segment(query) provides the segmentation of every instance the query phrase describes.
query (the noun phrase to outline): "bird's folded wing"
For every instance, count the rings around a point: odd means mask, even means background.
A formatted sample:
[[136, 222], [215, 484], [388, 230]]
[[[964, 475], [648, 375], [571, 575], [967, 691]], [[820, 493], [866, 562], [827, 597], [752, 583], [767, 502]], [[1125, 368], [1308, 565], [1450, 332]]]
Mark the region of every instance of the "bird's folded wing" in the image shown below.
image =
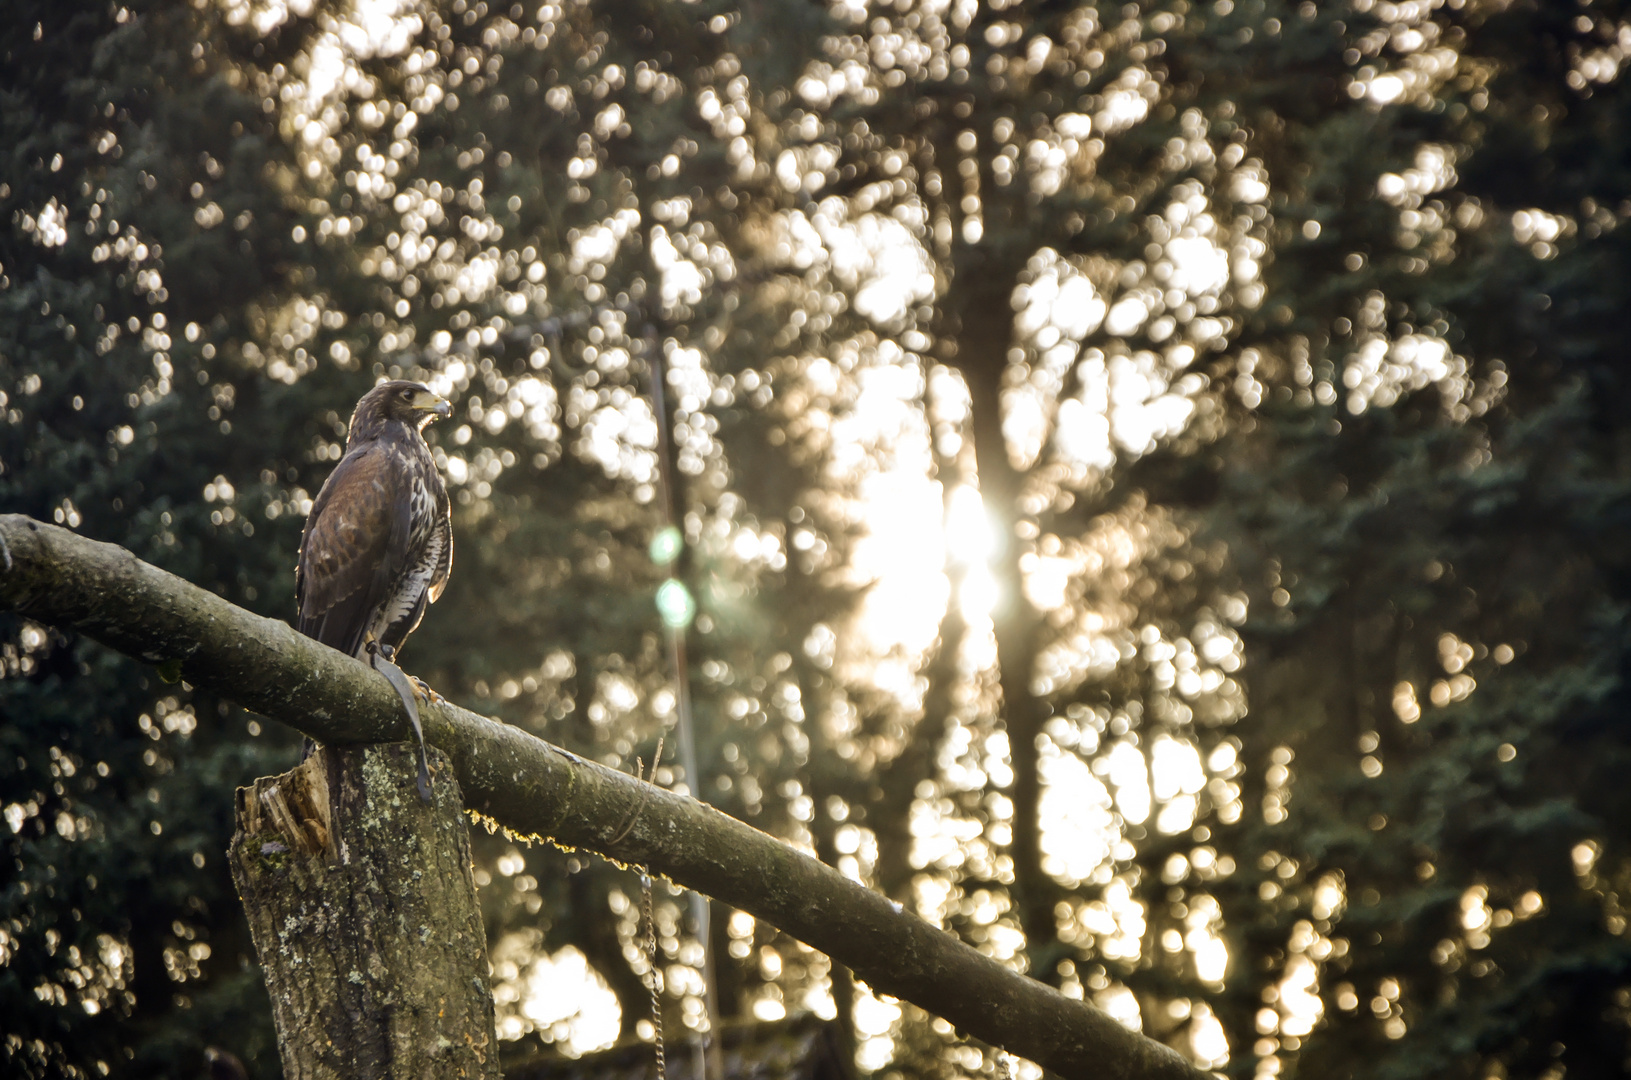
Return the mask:
[[387, 446], [376, 442], [346, 456], [324, 485], [307, 524], [297, 576], [300, 607], [300, 631], [354, 656], [374, 611], [385, 601], [392, 582], [400, 573], [406, 556], [409, 497], [406, 473], [400, 457]]

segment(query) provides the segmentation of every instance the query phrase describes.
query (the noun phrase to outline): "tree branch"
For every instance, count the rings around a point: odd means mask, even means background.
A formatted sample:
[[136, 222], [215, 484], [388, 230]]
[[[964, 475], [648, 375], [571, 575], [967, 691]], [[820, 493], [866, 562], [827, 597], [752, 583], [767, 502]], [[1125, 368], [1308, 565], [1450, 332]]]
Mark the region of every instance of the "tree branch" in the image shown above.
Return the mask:
[[[845, 964], [876, 990], [912, 1002], [977, 1037], [1069, 1077], [1194, 1080], [1206, 1076], [1165, 1045], [1128, 1031], [1106, 1014], [1006, 968], [815, 859], [714, 809], [573, 755], [518, 729], [444, 702], [421, 709], [426, 739], [448, 754], [469, 806], [515, 832], [588, 849], [625, 863], [643, 864], [679, 883], [752, 913]], [[80, 633], [291, 726], [324, 743], [338, 745], [406, 740], [411, 733], [399, 699], [387, 680], [361, 663], [297, 633], [286, 623], [259, 617], [140, 560], [129, 551], [18, 515], [0, 515], [0, 608]]]

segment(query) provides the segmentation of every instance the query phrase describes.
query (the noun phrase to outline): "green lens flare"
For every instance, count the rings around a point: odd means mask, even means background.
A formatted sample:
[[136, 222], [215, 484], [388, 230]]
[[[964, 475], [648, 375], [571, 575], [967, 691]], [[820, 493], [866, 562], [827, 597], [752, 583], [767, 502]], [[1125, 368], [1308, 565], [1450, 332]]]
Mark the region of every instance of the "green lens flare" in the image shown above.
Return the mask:
[[684, 584], [677, 579], [669, 578], [659, 587], [656, 594], [656, 605], [663, 623], [668, 627], [674, 629], [683, 629], [689, 626], [695, 616], [697, 608], [696, 602]]
[[656, 533], [649, 544], [649, 554], [653, 562], [659, 565], [668, 565], [678, 558], [683, 548], [683, 536], [676, 526], [667, 526]]

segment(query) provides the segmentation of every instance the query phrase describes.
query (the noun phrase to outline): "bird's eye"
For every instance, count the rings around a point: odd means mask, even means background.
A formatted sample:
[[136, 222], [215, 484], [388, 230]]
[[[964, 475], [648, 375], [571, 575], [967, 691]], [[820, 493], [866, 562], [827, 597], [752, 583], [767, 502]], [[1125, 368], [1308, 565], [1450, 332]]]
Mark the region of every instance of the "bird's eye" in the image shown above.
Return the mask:
[[400, 393], [400, 397], [406, 401], [412, 398], [412, 389], [403, 389]]

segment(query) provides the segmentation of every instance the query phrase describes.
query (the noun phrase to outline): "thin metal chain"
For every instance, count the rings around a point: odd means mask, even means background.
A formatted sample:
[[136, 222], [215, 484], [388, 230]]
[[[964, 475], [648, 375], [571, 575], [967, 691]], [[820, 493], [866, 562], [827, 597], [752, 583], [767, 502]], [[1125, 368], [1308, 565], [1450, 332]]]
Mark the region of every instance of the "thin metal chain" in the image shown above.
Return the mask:
[[646, 926], [646, 946], [650, 967], [648, 975], [654, 1033], [655, 1058], [657, 1067], [657, 1080], [666, 1080], [666, 1068], [664, 1032], [659, 989], [658, 951], [651, 880], [649, 873], [641, 872], [642, 911]]

